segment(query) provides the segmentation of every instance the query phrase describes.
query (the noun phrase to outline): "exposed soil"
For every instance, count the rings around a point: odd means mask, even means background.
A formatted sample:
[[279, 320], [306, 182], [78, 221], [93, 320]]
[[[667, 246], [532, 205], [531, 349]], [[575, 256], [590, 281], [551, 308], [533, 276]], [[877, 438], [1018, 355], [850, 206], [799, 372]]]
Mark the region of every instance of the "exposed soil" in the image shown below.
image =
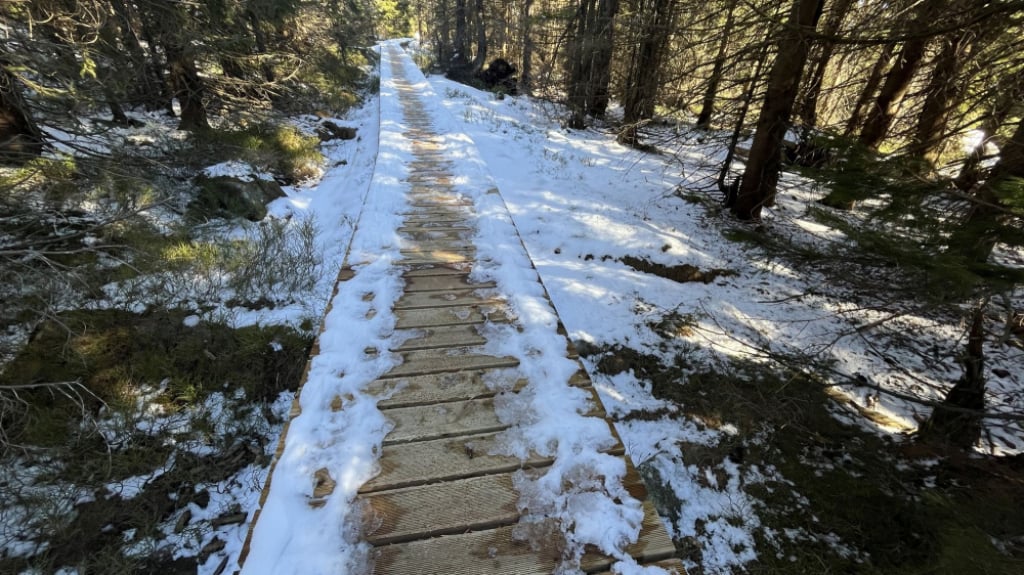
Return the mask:
[[684, 264], [676, 266], [667, 266], [644, 259], [630, 256], [624, 256], [618, 260], [640, 272], [655, 275], [681, 283], [694, 282], [701, 282], [707, 285], [720, 277], [727, 277], [737, 275], [735, 271], [717, 268], [705, 271], [701, 271], [698, 267], [688, 264]]

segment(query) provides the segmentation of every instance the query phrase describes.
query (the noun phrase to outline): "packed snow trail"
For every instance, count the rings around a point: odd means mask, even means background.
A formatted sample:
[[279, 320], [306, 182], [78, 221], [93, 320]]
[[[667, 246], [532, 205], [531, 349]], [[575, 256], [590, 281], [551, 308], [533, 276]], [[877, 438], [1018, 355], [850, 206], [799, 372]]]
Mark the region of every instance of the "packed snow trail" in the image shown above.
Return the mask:
[[601, 405], [567, 338], [494, 183], [468, 136], [441, 132], [445, 111], [423, 78], [396, 44], [388, 43], [381, 67], [381, 141], [376, 172], [316, 347], [240, 562], [246, 574], [392, 573], [455, 574], [585, 572], [648, 573], [682, 569], [671, 542]]

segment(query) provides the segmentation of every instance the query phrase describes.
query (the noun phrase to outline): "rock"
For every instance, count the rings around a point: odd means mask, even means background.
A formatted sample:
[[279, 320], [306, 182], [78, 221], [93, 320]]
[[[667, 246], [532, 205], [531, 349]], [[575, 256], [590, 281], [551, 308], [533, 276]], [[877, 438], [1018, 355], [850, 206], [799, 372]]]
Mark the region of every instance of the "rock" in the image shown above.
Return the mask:
[[336, 139], [349, 140], [356, 138], [357, 133], [357, 129], [352, 127], [340, 126], [328, 120], [324, 120], [316, 130], [317, 135], [321, 141], [327, 141]]
[[240, 217], [253, 221], [261, 221], [267, 214], [266, 204], [286, 195], [278, 182], [270, 180], [254, 179], [250, 181], [231, 176], [208, 177], [200, 174], [195, 180], [200, 189], [198, 196], [189, 207], [206, 215], [214, 215], [232, 218]]

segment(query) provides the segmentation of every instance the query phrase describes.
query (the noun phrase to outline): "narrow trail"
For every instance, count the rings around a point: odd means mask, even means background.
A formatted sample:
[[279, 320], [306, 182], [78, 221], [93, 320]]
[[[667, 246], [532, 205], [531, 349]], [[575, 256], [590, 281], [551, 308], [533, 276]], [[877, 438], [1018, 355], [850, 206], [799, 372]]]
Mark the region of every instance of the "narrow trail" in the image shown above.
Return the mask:
[[[379, 473], [360, 487], [352, 508], [359, 510], [359, 538], [373, 547], [368, 554], [373, 574], [542, 574], [554, 572], [565, 557], [566, 542], [563, 534], [546, 532], [543, 537], [527, 536], [518, 527], [523, 514], [522, 495], [516, 487], [515, 474], [526, 468], [541, 473], [555, 462], [555, 458], [532, 455], [526, 459], [496, 453], [500, 434], [511, 426], [495, 409], [503, 394], [513, 394], [531, 384], [517, 357], [493, 353], [494, 324], [519, 326], [507, 303], [509, 298], [495, 282], [473, 280], [478, 257], [474, 239], [479, 219], [472, 200], [457, 193], [452, 159], [431, 115], [406, 77], [404, 58], [393, 44], [386, 46], [383, 57], [388, 57], [402, 111], [405, 138], [411, 143], [412, 156], [405, 181], [407, 208], [397, 232], [400, 242], [399, 266], [404, 288], [392, 307], [396, 330], [404, 333], [388, 351], [401, 355], [401, 362], [364, 387], [392, 426], [377, 452]], [[615, 431], [606, 421], [617, 444], [601, 451], [625, 459], [624, 490], [644, 504], [639, 539], [624, 550], [638, 562], [683, 570], [673, 556], [676, 551]], [[576, 372], [568, 382], [591, 397], [589, 417], [604, 418], [601, 402], [567, 338], [563, 336], [564, 356], [575, 362]], [[325, 473], [309, 478], [314, 491], [305, 503], [314, 509], [325, 504], [335, 489], [335, 479]], [[579, 565], [587, 573], [607, 572], [617, 560], [588, 547]], [[339, 281], [348, 281], [359, 272], [344, 268]], [[537, 276], [537, 290], [546, 296]], [[259, 515], [252, 522], [256, 532]], [[486, 194], [500, 193], [493, 187]], [[288, 441], [286, 429], [282, 450]]]

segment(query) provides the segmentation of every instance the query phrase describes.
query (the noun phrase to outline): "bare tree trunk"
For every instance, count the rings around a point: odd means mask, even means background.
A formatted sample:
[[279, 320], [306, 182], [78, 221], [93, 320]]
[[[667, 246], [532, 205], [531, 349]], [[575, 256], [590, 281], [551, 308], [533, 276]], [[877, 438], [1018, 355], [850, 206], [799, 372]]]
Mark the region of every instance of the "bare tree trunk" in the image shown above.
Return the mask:
[[484, 5], [483, 0], [475, 0], [475, 18], [477, 37], [477, 50], [472, 65], [472, 72], [476, 73], [482, 70], [485, 66], [488, 52], [487, 32], [485, 23], [484, 12]]
[[[898, 106], [904, 97], [919, 66], [923, 60], [930, 38], [918, 35], [910, 38], [904, 43], [893, 67], [889, 72], [869, 114], [859, 138], [860, 143], [875, 151], [885, 139], [896, 114]], [[911, 31], [917, 25], [930, 25], [948, 0], [924, 0], [918, 7], [913, 17], [906, 28]]]
[[522, 92], [526, 94], [532, 93], [532, 70], [533, 44], [532, 30], [530, 21], [532, 8], [534, 0], [523, 0], [523, 8], [520, 16], [522, 55], [520, 68], [519, 87]]
[[455, 34], [453, 43], [454, 51], [450, 62], [445, 63], [446, 67], [450, 69], [464, 68], [468, 63], [467, 17], [466, 10], [466, 0], [455, 0]]
[[838, 0], [831, 9], [823, 30], [823, 34], [826, 38], [820, 42], [818, 53], [806, 82], [804, 96], [799, 105], [797, 115], [803, 125], [807, 127], [817, 126], [817, 109], [826, 71], [835, 48], [835, 42], [828, 38], [837, 35], [848, 12], [855, 0]]
[[762, 207], [773, 205], [781, 165], [782, 143], [790, 122], [790, 117], [809, 50], [808, 34], [813, 33], [822, 10], [824, 0], [794, 0], [788, 21], [778, 35], [778, 51], [775, 62], [769, 74], [767, 89], [747, 163], [732, 210], [733, 215], [742, 220], [760, 219]]
[[856, 103], [852, 109], [843, 136], [849, 137], [861, 127], [865, 109], [874, 97], [891, 59], [896, 44], [890, 43], [884, 45], [872, 69]]
[[738, 0], [730, 0], [725, 24], [721, 33], [721, 38], [710, 78], [706, 87], [701, 109], [696, 124], [697, 129], [710, 130], [719, 85], [723, 76], [729, 42], [735, 20], [735, 8]]
[[209, 128], [204, 100], [205, 86], [198, 74], [194, 61], [176, 40], [171, 40], [164, 44], [170, 75], [175, 97], [179, 102], [181, 109], [179, 129], [192, 131], [205, 129]]
[[623, 95], [624, 122], [629, 124], [653, 117], [656, 98], [660, 84], [660, 71], [673, 27], [675, 0], [651, 0], [640, 5], [636, 16], [642, 20], [636, 29], [638, 41], [630, 62]]
[[598, 117], [603, 116], [608, 104], [609, 97], [608, 88], [613, 45], [614, 17], [618, 9], [618, 0], [581, 0], [577, 14], [576, 29], [570, 50], [567, 74], [567, 97], [570, 110], [569, 128], [580, 129], [584, 127], [587, 114]]

